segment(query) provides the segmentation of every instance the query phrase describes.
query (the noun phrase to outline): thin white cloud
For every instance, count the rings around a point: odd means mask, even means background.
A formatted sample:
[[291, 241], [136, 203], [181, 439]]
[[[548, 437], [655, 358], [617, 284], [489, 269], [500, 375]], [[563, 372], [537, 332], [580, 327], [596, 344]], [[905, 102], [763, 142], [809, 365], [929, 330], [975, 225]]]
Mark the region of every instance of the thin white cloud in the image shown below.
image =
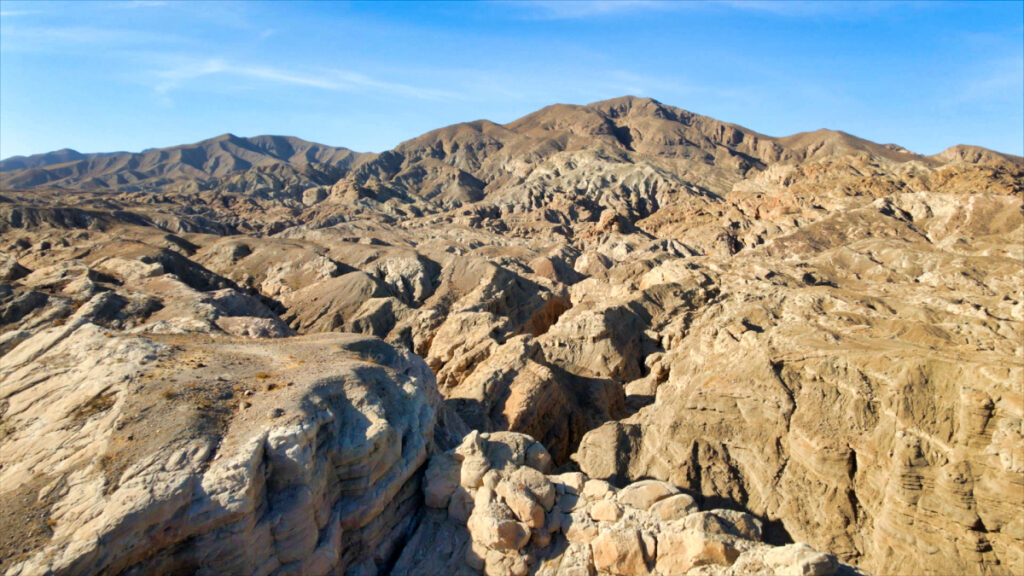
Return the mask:
[[277, 84], [341, 92], [378, 92], [426, 100], [462, 99], [460, 95], [447, 91], [379, 80], [360, 73], [333, 69], [323, 69], [306, 72], [289, 70], [268, 66], [253, 66], [234, 64], [219, 58], [181, 63], [173, 67], [158, 71], [155, 75], [158, 81], [154, 87], [158, 94], [164, 95], [183, 86], [186, 82], [205, 77], [218, 76], [229, 76], [247, 78]]
[[732, 8], [747, 11], [768, 13], [780, 16], [799, 17], [830, 15], [839, 15], [857, 12], [874, 12], [887, 9], [894, 3], [863, 2], [847, 1], [840, 0], [825, 2], [820, 1], [792, 0], [718, 0], [716, 3]]
[[965, 81], [956, 97], [958, 103], [998, 101], [1020, 101], [1022, 92], [1024, 92], [1024, 58], [1018, 57], [995, 60], [978, 67], [978, 72], [974, 74]]
[[117, 9], [130, 9], [128, 10], [151, 8], [157, 8], [170, 6], [171, 2], [164, 0], [116, 0], [101, 3], [101, 7], [106, 10]]
[[189, 39], [174, 34], [159, 32], [125, 29], [101, 28], [86, 26], [52, 27], [25, 27], [3, 26], [4, 50], [57, 52], [81, 45], [109, 46], [146, 45], [161, 43], [180, 43]]
[[529, 17], [541, 19], [577, 19], [615, 15], [633, 11], [670, 10], [677, 10], [684, 3], [670, 2], [662, 2], [654, 0], [568, 0], [555, 1], [543, 0], [502, 2], [498, 3], [505, 7], [525, 10]]
[[542, 0], [512, 1], [498, 0], [500, 5], [525, 11], [528, 17], [540, 19], [582, 19], [618, 16], [629, 13], [652, 12], [672, 12], [717, 9], [728, 9], [769, 14], [787, 17], [845, 16], [852, 14], [875, 14], [889, 9], [904, 2], [863, 2], [843, 0], [823, 1], [797, 0], [717, 0], [695, 1], [645, 0]]
[[161, 7], [169, 5], [169, 2], [165, 0], [131, 0], [126, 2], [116, 2], [113, 4], [128, 8], [150, 8]]

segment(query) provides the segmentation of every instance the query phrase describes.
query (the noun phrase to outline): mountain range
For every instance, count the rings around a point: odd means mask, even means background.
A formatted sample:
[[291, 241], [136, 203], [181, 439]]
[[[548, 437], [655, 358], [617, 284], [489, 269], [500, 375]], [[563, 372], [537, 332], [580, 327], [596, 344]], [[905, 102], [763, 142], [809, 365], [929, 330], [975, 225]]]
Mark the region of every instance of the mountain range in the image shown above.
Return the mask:
[[[512, 158], [541, 160], [554, 154], [587, 150], [635, 162], [646, 158], [692, 160], [740, 177], [775, 163], [791, 163], [861, 153], [899, 162], [917, 161], [932, 168], [955, 159], [990, 165], [1019, 165], [1022, 159], [973, 146], [954, 146], [934, 156], [920, 156], [894, 144], [880, 145], [842, 132], [823, 130], [776, 138], [669, 106], [647, 98], [624, 97], [583, 106], [553, 105], [503, 126], [484, 120], [454, 125], [424, 134], [382, 154], [362, 153], [285, 136], [239, 137], [229, 133], [193, 144], [146, 150], [139, 153], [119, 152], [84, 154], [68, 149], [29, 156], [16, 156], [0, 161], [4, 187], [21, 188], [45, 186], [81, 190], [121, 190], [156, 189], [181, 181], [214, 182], [239, 172], [288, 168], [301, 170], [313, 167], [336, 170], [336, 175], [352, 172], [354, 181], [361, 184], [374, 177], [407, 177], [409, 171], [430, 170], [429, 158], [456, 171], [436, 177], [464, 178], [481, 171], [490, 185], [507, 171], [498, 166]], [[472, 184], [460, 183], [453, 199], [472, 198]]]

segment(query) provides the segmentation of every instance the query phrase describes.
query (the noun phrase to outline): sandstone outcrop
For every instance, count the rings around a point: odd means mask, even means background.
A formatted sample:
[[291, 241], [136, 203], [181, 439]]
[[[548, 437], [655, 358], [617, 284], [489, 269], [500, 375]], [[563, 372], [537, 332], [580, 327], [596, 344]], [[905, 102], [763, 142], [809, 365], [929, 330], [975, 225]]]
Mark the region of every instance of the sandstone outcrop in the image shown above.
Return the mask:
[[431, 373], [420, 359], [371, 338], [337, 334], [262, 341], [117, 335], [79, 316], [27, 339], [0, 360], [4, 414], [1, 484], [3, 491], [3, 562], [6, 574], [193, 573], [328, 574], [359, 566], [387, 565], [420, 502], [417, 474], [428, 456], [439, 400]]
[[[1019, 358], [1020, 321], [1012, 320], [1015, 299], [1003, 300], [1007, 282], [1024, 282], [1020, 267], [1009, 263], [1021, 253], [1011, 238], [1021, 232], [1019, 215], [1000, 222], [967, 217], [950, 197], [901, 195], [899, 205], [915, 202], [922, 216], [913, 225], [889, 216], [872, 224], [872, 236], [855, 239], [847, 222], [878, 214], [873, 204], [831, 216], [734, 258], [733, 267], [716, 275], [719, 300], [687, 321], [685, 336], [658, 361], [666, 368], [653, 403], [631, 418], [602, 426], [585, 437], [575, 457], [584, 472], [619, 482], [654, 476], [698, 492], [706, 502], [737, 503], [754, 512], [779, 521], [790, 537], [808, 540], [878, 573], [973, 571], [1001, 573], [1024, 558], [1006, 495], [1021, 492], [1021, 477], [1001, 454], [1005, 427], [1021, 420], [1018, 384], [1024, 374]], [[1007, 198], [974, 197], [967, 204], [981, 206], [1013, 202]], [[985, 250], [988, 265], [971, 265], [973, 250]], [[961, 271], [977, 279], [969, 285], [954, 280]], [[955, 244], [977, 246], [961, 253]]]

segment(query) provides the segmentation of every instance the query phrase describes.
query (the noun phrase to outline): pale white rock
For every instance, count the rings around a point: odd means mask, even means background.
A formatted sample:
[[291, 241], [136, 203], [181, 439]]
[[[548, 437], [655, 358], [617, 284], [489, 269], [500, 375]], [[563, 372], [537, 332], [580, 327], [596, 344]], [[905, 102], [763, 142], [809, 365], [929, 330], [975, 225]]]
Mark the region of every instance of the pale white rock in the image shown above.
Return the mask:
[[586, 477], [580, 472], [567, 472], [558, 475], [550, 476], [551, 481], [557, 486], [561, 486], [567, 492], [573, 494], [579, 494], [583, 488]]
[[833, 556], [818, 552], [805, 543], [796, 543], [768, 550], [764, 554], [764, 563], [772, 569], [778, 576], [831, 576], [837, 572], [838, 564]]
[[454, 492], [460, 485], [460, 463], [450, 455], [442, 453], [436, 455], [431, 458], [427, 467], [424, 478], [424, 496], [426, 505], [435, 508], [447, 508]]
[[641, 510], [648, 510], [655, 502], [679, 493], [679, 489], [668, 483], [656, 480], [641, 480], [625, 487], [617, 492], [617, 500], [624, 505]]
[[674, 494], [663, 499], [653, 504], [649, 509], [650, 513], [662, 521], [669, 521], [681, 519], [690, 514], [698, 511], [698, 507], [693, 498], [687, 494]]

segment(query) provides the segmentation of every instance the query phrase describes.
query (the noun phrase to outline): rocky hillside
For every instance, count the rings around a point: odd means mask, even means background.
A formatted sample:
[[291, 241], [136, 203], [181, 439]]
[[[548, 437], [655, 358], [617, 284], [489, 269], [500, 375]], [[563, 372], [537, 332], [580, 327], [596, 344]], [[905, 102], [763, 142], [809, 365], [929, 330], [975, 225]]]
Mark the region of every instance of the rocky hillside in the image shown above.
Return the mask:
[[4, 161], [0, 194], [0, 494], [9, 505], [0, 516], [0, 570], [10, 574], [93, 573], [614, 574], [751, 573], [1012, 574], [1024, 569], [1024, 159], [963, 145], [929, 157], [830, 130], [774, 138], [646, 99], [627, 97], [583, 106], [554, 105], [506, 125], [480, 121], [441, 128], [378, 155], [357, 155], [292, 139], [223, 137], [195, 145], [130, 155], [82, 156], [69, 151]]
[[[43, 186], [77, 190], [155, 190], [169, 188], [176, 184], [195, 189], [242, 182], [260, 178], [275, 180], [278, 186], [316, 185], [334, 181], [351, 167], [372, 155], [356, 153], [346, 149], [317, 144], [292, 137], [276, 136], [238, 137], [230, 133], [194, 144], [149, 150], [138, 153], [117, 152], [113, 153], [84, 154], [68, 149], [26, 157], [13, 157], [0, 161], [0, 186], [21, 189]], [[242, 173], [248, 173], [247, 177], [240, 179]]]

